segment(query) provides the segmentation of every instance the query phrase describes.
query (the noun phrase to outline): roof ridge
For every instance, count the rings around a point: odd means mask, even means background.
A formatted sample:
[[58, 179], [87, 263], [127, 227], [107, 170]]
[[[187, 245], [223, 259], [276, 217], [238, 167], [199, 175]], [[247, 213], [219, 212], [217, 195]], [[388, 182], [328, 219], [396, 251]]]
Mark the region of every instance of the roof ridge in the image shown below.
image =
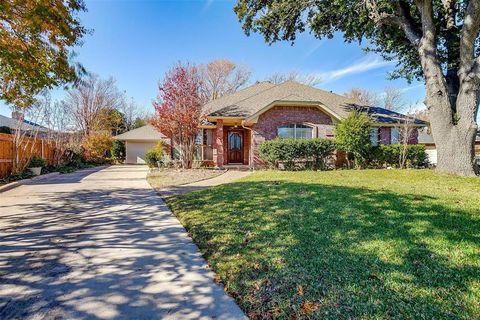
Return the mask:
[[[273, 85], [271, 82], [267, 81], [261, 81], [255, 83], [240, 90], [227, 94], [224, 95], [216, 99], [206, 102], [203, 106], [206, 106], [211, 103], [218, 103], [222, 101], [220, 100], [224, 100], [232, 96], [243, 92], [254, 87], [259, 85], [263, 83], [269, 83]], [[243, 100], [238, 100], [241, 101]]]
[[298, 82], [299, 81], [292, 80], [288, 80], [282, 83], [291, 82], [301, 86], [311, 89], [321, 91], [327, 94], [338, 97], [339, 98], [348, 100], [352, 102], [360, 102], [362, 101], [357, 101], [354, 99], [349, 98], [345, 96], [334, 92], [329, 90], [326, 90], [313, 86]]
[[257, 85], [261, 83], [269, 83], [273, 85], [274, 86], [265, 89], [243, 99], [241, 99], [235, 102], [236, 103], [242, 102], [249, 99], [254, 97], [265, 92], [270, 90], [279, 86], [279, 84], [274, 84], [268, 81], [262, 81], [262, 82], [255, 84]]

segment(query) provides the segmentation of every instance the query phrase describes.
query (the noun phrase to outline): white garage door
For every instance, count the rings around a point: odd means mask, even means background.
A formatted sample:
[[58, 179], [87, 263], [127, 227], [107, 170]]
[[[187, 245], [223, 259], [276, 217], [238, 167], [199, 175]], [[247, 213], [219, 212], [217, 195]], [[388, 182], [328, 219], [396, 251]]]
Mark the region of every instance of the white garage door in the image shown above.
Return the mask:
[[126, 144], [126, 163], [131, 164], [145, 164], [145, 154], [147, 150], [154, 147], [156, 143], [152, 142], [133, 142], [127, 141]]

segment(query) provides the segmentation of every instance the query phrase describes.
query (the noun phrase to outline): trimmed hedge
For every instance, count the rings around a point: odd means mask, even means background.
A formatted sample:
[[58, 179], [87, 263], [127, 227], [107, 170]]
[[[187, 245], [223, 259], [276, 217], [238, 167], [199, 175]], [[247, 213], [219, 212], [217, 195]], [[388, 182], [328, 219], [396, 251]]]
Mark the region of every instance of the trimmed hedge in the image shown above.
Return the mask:
[[327, 139], [309, 139], [277, 138], [272, 140], [266, 141], [260, 145], [258, 149], [261, 159], [268, 163], [271, 168], [278, 168], [281, 162], [286, 170], [293, 170], [297, 168], [296, 163], [301, 162], [305, 162], [305, 168], [310, 168], [316, 170], [325, 170], [327, 167], [327, 159], [331, 156], [335, 149], [335, 145], [334, 141]]
[[[405, 146], [401, 144], [391, 144], [389, 145], [381, 145], [372, 148], [372, 158], [370, 162], [372, 166], [377, 167], [382, 167], [386, 166], [395, 167], [400, 167], [400, 158], [402, 150]], [[425, 145], [406, 145], [406, 167], [416, 167], [414, 168], [424, 167], [428, 165], [428, 156], [425, 150]]]

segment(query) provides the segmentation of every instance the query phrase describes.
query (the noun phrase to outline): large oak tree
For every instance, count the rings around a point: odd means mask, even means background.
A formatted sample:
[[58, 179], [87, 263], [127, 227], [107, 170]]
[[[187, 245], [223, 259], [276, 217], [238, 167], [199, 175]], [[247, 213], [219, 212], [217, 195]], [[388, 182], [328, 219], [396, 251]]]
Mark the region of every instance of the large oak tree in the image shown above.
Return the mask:
[[80, 12], [86, 10], [84, 2], [80, 0], [51, 0], [47, 1], [29, 0], [1, 0], [0, 5], [0, 99], [19, 108], [27, 108], [33, 104], [35, 96], [44, 89], [66, 84], [77, 80], [79, 74], [84, 72], [82, 65], [72, 62], [72, 48], [80, 43], [81, 39], [87, 32], [76, 15]]
[[433, 135], [438, 151], [438, 170], [466, 176], [474, 176], [474, 143], [477, 130], [476, 116], [478, 112], [480, 91], [480, 1], [475, 0], [294, 0], [238, 0], [235, 10], [247, 35], [252, 31], [263, 34], [267, 43], [272, 43], [281, 40], [294, 41], [297, 34], [308, 29], [318, 38], [332, 38], [336, 32], [341, 32], [346, 41], [367, 41], [367, 50], [378, 53], [388, 60], [398, 60], [397, 68], [391, 76], [424, 80], [426, 89], [425, 103], [428, 109]]

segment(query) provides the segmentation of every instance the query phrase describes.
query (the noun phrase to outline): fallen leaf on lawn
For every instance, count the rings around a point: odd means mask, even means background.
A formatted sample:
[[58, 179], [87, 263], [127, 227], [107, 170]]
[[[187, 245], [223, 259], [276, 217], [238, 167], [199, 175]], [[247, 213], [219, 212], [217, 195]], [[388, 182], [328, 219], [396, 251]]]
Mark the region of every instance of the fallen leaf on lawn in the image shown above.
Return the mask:
[[304, 289], [302, 285], [298, 285], [297, 287], [297, 291], [300, 296], [303, 296], [304, 294]]
[[306, 315], [307, 315], [320, 309], [320, 303], [318, 302], [304, 302], [301, 306], [302, 312]]

